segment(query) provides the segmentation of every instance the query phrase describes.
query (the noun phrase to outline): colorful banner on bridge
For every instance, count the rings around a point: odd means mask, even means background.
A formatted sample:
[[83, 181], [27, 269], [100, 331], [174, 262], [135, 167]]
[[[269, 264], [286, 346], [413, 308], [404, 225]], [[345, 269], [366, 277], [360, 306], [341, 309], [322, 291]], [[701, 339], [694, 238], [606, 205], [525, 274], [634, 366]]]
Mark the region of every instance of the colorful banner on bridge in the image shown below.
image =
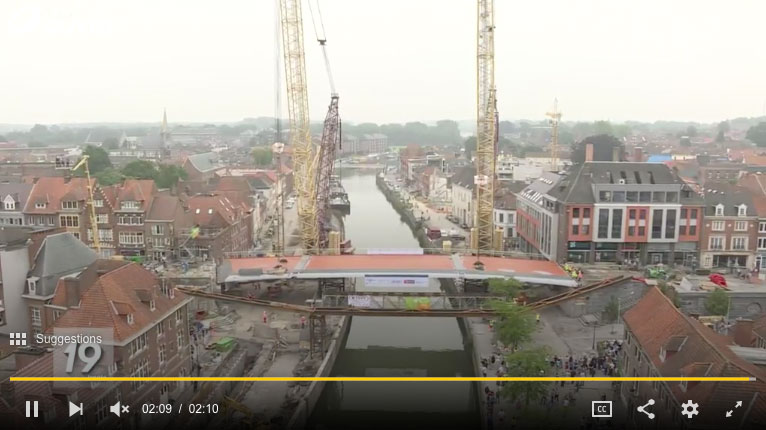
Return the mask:
[[363, 308], [372, 308], [372, 297], [368, 295], [348, 295], [348, 304], [350, 307]]
[[405, 297], [405, 303], [406, 309], [411, 310], [427, 310], [431, 308], [431, 303], [430, 298], [426, 297]]

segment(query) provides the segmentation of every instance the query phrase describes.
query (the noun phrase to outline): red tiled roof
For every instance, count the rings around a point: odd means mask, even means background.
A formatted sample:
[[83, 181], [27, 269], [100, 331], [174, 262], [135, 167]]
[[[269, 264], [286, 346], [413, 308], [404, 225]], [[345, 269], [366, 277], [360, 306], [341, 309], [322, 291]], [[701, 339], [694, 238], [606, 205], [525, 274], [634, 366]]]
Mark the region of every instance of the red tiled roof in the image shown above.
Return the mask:
[[763, 338], [766, 339], [766, 314], [765, 314], [760, 317], [754, 320], [753, 323], [753, 331]]
[[[661, 376], [671, 377], [684, 376], [738, 376], [757, 377], [757, 382], [739, 383], [707, 382], [689, 382], [685, 391], [679, 384], [669, 383], [668, 386], [679, 403], [690, 399], [705, 406], [700, 411], [699, 420], [714, 423], [724, 418], [726, 411], [738, 400], [745, 402], [745, 411], [756, 393], [766, 391], [766, 372], [740, 358], [728, 347], [734, 344], [730, 339], [716, 333], [696, 320], [683, 315], [657, 287], [649, 290], [639, 302], [624, 314], [624, 321], [641, 347]], [[748, 419], [766, 423], [766, 397], [755, 398]], [[660, 358], [661, 349], [678, 349], [678, 352], [667, 352], [664, 361]], [[627, 349], [626, 354], [633, 354], [632, 349]], [[677, 348], [670, 347], [674, 341]]]
[[222, 176], [219, 180], [216, 186], [216, 191], [235, 191], [250, 192], [251, 188], [249, 183], [246, 177], [242, 176]]
[[742, 176], [738, 181], [738, 185], [743, 187], [752, 192], [752, 198], [757, 214], [761, 217], [766, 217], [766, 175], [763, 175], [754, 173], [750, 173]]
[[[187, 298], [181, 293], [176, 293], [172, 299], [160, 293], [157, 278], [153, 273], [134, 263], [130, 263], [102, 275], [82, 294], [79, 308], [70, 309], [54, 323], [54, 327], [61, 328], [94, 327], [113, 328], [115, 342], [123, 341], [152, 325]], [[151, 311], [149, 304], [141, 301], [139, 290], [148, 290], [154, 300], [156, 309]], [[126, 313], [133, 313], [134, 324], [127, 323]]]
[[153, 180], [145, 179], [126, 179], [122, 185], [117, 188], [117, 208], [119, 208], [119, 202], [126, 201], [136, 201], [141, 202], [140, 209], [146, 211], [151, 203], [153, 197], [157, 192], [156, 186]]
[[154, 198], [152, 202], [151, 208], [147, 215], [146, 219], [149, 221], [172, 221], [179, 211], [182, 206], [181, 200], [176, 196], [171, 196], [159, 195]]
[[240, 202], [231, 201], [228, 197], [220, 195], [198, 195], [190, 198], [187, 202], [192, 214], [194, 224], [204, 227], [223, 227], [223, 223], [230, 225], [237, 221], [250, 208]]
[[[69, 179], [62, 177], [41, 177], [34, 186], [28, 198], [23, 212], [29, 214], [54, 214], [61, 210], [61, 200], [70, 200], [83, 201], [87, 199], [87, 179], [77, 177]], [[46, 203], [46, 208], [36, 208], [36, 203]], [[91, 179], [91, 183], [95, 185], [95, 179]]]

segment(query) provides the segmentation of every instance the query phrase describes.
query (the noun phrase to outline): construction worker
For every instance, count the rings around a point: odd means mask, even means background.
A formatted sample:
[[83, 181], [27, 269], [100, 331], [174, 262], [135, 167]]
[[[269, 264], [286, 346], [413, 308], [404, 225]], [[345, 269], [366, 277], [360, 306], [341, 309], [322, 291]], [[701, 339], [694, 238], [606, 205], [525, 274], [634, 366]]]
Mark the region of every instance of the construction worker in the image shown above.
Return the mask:
[[539, 326], [540, 320], [540, 315], [538, 312], [536, 315], [536, 322]]
[[301, 329], [304, 329], [305, 327], [306, 319], [305, 315], [303, 315], [300, 317]]
[[262, 319], [264, 324], [267, 324], [268, 322], [268, 316], [267, 311], [264, 310], [262, 314]]

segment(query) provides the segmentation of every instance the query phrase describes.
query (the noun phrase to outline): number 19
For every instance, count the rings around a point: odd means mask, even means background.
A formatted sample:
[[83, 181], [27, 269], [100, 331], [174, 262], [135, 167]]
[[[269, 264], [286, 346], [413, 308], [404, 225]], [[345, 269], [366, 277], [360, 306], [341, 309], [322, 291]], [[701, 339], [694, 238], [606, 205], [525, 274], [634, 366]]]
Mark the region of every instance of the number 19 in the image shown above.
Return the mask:
[[[75, 354], [85, 365], [80, 372], [85, 374], [90, 372], [100, 359], [102, 354], [102, 351], [99, 344], [87, 343], [83, 344], [71, 343], [64, 350], [64, 354], [67, 354], [66, 373], [72, 373], [74, 368]], [[92, 354], [89, 355], [89, 350], [93, 350]]]

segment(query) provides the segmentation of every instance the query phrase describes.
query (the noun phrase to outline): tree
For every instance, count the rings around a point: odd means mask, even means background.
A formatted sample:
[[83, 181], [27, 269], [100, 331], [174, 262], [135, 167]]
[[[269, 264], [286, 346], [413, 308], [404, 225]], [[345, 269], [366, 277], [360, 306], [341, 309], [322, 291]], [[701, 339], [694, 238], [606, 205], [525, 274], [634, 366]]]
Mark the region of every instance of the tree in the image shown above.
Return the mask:
[[492, 300], [491, 307], [498, 313], [499, 319], [496, 323], [496, 330], [498, 339], [506, 345], [517, 347], [521, 344], [530, 340], [536, 324], [535, 319], [528, 308], [517, 304], [511, 301], [501, 300]]
[[680, 145], [686, 147], [690, 147], [691, 145], [691, 141], [689, 137], [687, 136], [682, 136], [679, 141]]
[[117, 149], [119, 146], [119, 140], [115, 137], [108, 137], [103, 140], [102, 144], [102, 148], [109, 149]]
[[595, 121], [593, 125], [593, 133], [599, 135], [603, 134], [608, 135], [614, 135], [614, 129], [609, 121]]
[[766, 147], [766, 122], [759, 122], [758, 124], [750, 127], [747, 132], [746, 137], [749, 140], [753, 142], [760, 147]]
[[618, 313], [619, 311], [619, 304], [618, 300], [615, 296], [611, 296], [610, 300], [606, 306], [603, 312], [604, 320], [608, 322], [616, 322], [619, 317]]
[[271, 165], [273, 157], [273, 153], [270, 147], [256, 147], [251, 150], [251, 154], [253, 158], [254, 162], [256, 166], [267, 166]]
[[708, 313], [712, 315], [718, 315], [723, 316], [728, 314], [729, 306], [729, 298], [727, 294], [721, 288], [717, 288], [709, 294], [705, 302], [705, 307]]
[[719, 130], [715, 139], [715, 142], [720, 143], [725, 141], [725, 135], [723, 130]]
[[41, 136], [49, 134], [49, 131], [47, 127], [41, 124], [35, 124], [30, 130], [30, 134], [32, 135]]
[[158, 188], [170, 188], [177, 184], [180, 179], [186, 179], [188, 175], [186, 171], [181, 167], [176, 165], [159, 164], [155, 181]]
[[[591, 136], [574, 145], [571, 156], [572, 163], [584, 163], [586, 155], [586, 148], [589, 143], [593, 145], [593, 161], [621, 161], [624, 153], [624, 143], [613, 136], [604, 134]], [[614, 154], [616, 148], [618, 153], [618, 160], [614, 160]]]
[[356, 126], [356, 133], [361, 134], [370, 134], [379, 133], [380, 129], [378, 125], [374, 123], [361, 123]]
[[516, 297], [522, 288], [522, 284], [514, 278], [503, 279], [499, 278], [493, 278], [489, 280], [489, 291], [492, 293], [502, 295], [506, 301], [511, 300]]
[[516, 126], [513, 122], [504, 120], [499, 122], [499, 133], [501, 134], [508, 133], [512, 133], [516, 130]]
[[113, 166], [106, 151], [102, 148], [91, 145], [88, 145], [83, 152], [83, 155], [88, 155], [89, 159], [88, 162], [88, 166], [91, 174], [95, 174]]
[[438, 139], [438, 144], [443, 145], [456, 145], [460, 143], [461, 137], [458, 123], [452, 120], [441, 120], [436, 123], [434, 138]]
[[721, 132], [726, 133], [730, 132], [731, 128], [730, 124], [728, 120], [726, 120], [720, 122], [717, 127], [718, 131]]
[[94, 175], [101, 186], [107, 186], [116, 184], [122, 182], [124, 178], [121, 172], [117, 169], [110, 167], [99, 172]]
[[152, 162], [145, 160], [134, 160], [127, 164], [122, 169], [122, 173], [125, 177], [137, 179], [155, 179], [158, 173], [157, 168]]
[[674, 305], [678, 308], [680, 308], [680, 299], [677, 292], [675, 288], [674, 288], [665, 281], [663, 280], [658, 281], [658, 286], [661, 292], [672, 301]]
[[628, 136], [631, 134], [631, 127], [625, 124], [619, 124], [613, 126], [613, 133], [615, 136], [620, 138]]
[[473, 152], [475, 152], [477, 147], [477, 140], [476, 136], [471, 136], [464, 141], [465, 154], [466, 158], [470, 160]]
[[[542, 377], [547, 376], [550, 371], [550, 364], [546, 357], [549, 355], [549, 350], [545, 347], [526, 350], [520, 350], [511, 354], [506, 357], [507, 372], [506, 376], [511, 377]], [[504, 397], [508, 397], [515, 401], [520, 399], [524, 399], [525, 405], [529, 406], [532, 401], [537, 401], [542, 397], [548, 395], [549, 387], [549, 382], [512, 381], [507, 383], [502, 389], [502, 393]]]
[[686, 130], [686, 135], [690, 137], [696, 137], [698, 133], [696, 127], [692, 125], [689, 125]]
[[5, 136], [1, 135], [0, 136], [0, 142], [8, 142], [8, 141]]

